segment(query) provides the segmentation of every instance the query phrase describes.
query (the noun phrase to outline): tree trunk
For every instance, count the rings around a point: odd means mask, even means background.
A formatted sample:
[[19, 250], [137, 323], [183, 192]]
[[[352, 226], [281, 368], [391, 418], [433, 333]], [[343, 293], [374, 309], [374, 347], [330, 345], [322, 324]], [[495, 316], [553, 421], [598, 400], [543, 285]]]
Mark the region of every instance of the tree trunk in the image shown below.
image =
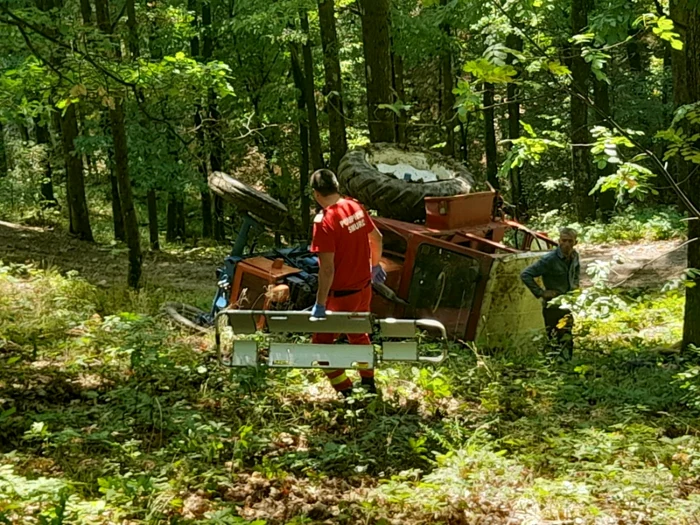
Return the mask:
[[[129, 256], [129, 266], [127, 284], [134, 289], [138, 289], [142, 272], [142, 254], [141, 250], [139, 225], [134, 202], [128, 162], [128, 147], [126, 133], [124, 112], [122, 99], [112, 94], [114, 98], [114, 106], [109, 111], [109, 117], [113, 139], [114, 157], [114, 172], [117, 182], [125, 233]], [[95, 0], [97, 24], [106, 35], [111, 34], [108, 0]], [[128, 4], [134, 0], [127, 0], [127, 14], [131, 20], [129, 24], [131, 45], [136, 45], [136, 49], [130, 46], [132, 58], [138, 55], [138, 43], [133, 41], [133, 32], [135, 32], [135, 18], [132, 5], [130, 14]]]
[[389, 109], [378, 107], [382, 105], [391, 105], [393, 101], [392, 86], [392, 71], [390, 41], [390, 14], [391, 0], [360, 0], [365, 68], [367, 90], [368, 124], [371, 143], [384, 142], [395, 142], [395, 136], [394, 113]]
[[300, 15], [301, 27], [302, 31], [306, 36], [306, 41], [303, 47], [303, 53], [306, 106], [308, 116], [311, 163], [314, 170], [320, 169], [324, 167], [324, 162], [322, 153], [320, 135], [317, 116], [317, 111], [315, 95], [314, 68], [308, 19], [308, 15], [305, 10], [301, 10]]
[[[301, 194], [300, 203], [303, 238], [308, 239], [311, 233], [310, 228], [310, 219], [311, 205], [308, 188], [309, 184], [310, 158], [309, 160], [309, 136], [308, 129], [304, 122], [300, 121], [299, 126], [301, 158], [300, 167], [300, 190]], [[299, 110], [304, 110], [303, 104]]]
[[152, 251], [160, 251], [159, 238], [158, 211], [157, 202], [157, 198], [155, 189], [149, 189], [147, 195], [147, 200], [149, 223], [149, 233], [150, 247]]
[[[222, 171], [222, 165], [223, 149], [219, 132], [219, 125], [220, 127], [218, 108], [212, 98], [209, 106], [211, 123], [209, 131], [212, 150], [211, 149], [210, 162], [212, 171]], [[216, 240], [221, 242], [225, 241], [224, 216], [224, 201], [219, 195], [214, 195], [214, 236]]]
[[[202, 221], [202, 237], [209, 239], [213, 237], [213, 232], [212, 225], [213, 221], [212, 214], [212, 199], [211, 194], [208, 188], [208, 182], [206, 162], [200, 159], [198, 161], [198, 169], [201, 175], [204, 186], [200, 194], [201, 199]], [[196, 136], [199, 147], [203, 148], [205, 139], [201, 116], [201, 107], [197, 106], [195, 110], [194, 122], [197, 129]]]
[[167, 208], [166, 231], [166, 242], [173, 243], [177, 241], [178, 206], [176, 197], [172, 193], [169, 197]]
[[85, 25], [89, 25], [92, 20], [92, 8], [89, 0], [80, 0], [80, 9], [82, 18]]
[[29, 141], [29, 133], [26, 124], [25, 124], [21, 122], [17, 124], [21, 140], [25, 143]]
[[124, 120], [122, 100], [116, 100], [114, 108], [109, 111], [113, 137], [115, 162], [115, 172], [118, 183], [129, 256], [128, 284], [131, 288], [138, 289], [142, 270], [142, 258], [139, 227], [132, 193], [132, 189], [128, 166], [128, 151]]
[[186, 239], [186, 221], [184, 203], [184, 199], [179, 199], [177, 202], [177, 236], [183, 243]]
[[486, 166], [487, 180], [497, 190], [500, 186], [498, 176], [497, 146], [495, 128], [494, 105], [494, 85], [490, 83], [484, 83], [483, 103], [484, 107], [485, 141]]
[[[111, 189], [112, 213], [112, 224], [114, 228], [114, 241], [126, 242], [126, 231], [124, 228], [124, 215], [122, 212], [122, 201], [119, 195], [119, 183], [114, 172], [114, 145], [107, 147], [107, 162], [109, 169], [109, 181]], [[109, 123], [109, 114], [103, 115], [102, 126], [105, 135], [112, 134], [111, 127]]]
[[2, 123], [0, 123], [0, 178], [7, 176], [9, 171], [8, 164], [7, 153], [5, 139], [5, 132], [4, 127]]
[[42, 196], [42, 208], [46, 209], [56, 207], [57, 203], [54, 192], [52, 176], [51, 153], [51, 139], [49, 129], [45, 124], [41, 124], [38, 119], [35, 119], [36, 143], [45, 146], [43, 154], [42, 163], [43, 167], [42, 180], [40, 187], [40, 191]]
[[[221, 171], [223, 163], [223, 150], [219, 128], [220, 124], [219, 119], [219, 115], [214, 93], [210, 90], [209, 95], [209, 117], [211, 122], [208, 128], [208, 133], [211, 146], [210, 164], [212, 171]], [[202, 3], [203, 46], [202, 53], [203, 59], [206, 63], [212, 57], [214, 41], [212, 31], [211, 5], [209, 0]], [[215, 194], [214, 199], [214, 236], [216, 240], [221, 242], [225, 241], [224, 216], [225, 211], [223, 199]]]
[[[450, 48], [451, 34], [451, 29], [449, 24], [442, 24], [441, 28], [445, 36], [445, 48], [442, 52], [440, 61], [442, 94], [442, 123], [445, 128], [445, 146], [443, 152], [446, 156], [454, 157], [455, 151], [455, 138], [454, 129], [456, 125], [455, 112], [454, 108], [455, 104], [455, 97], [453, 93], [454, 84], [452, 62], [452, 52]], [[441, 5], [446, 6], [449, 0], [441, 0]]]
[[140, 54], [138, 35], [135, 9], [134, 0], [126, 0], [125, 4], [127, 15], [128, 41], [128, 47], [132, 60], [136, 60]]
[[460, 122], [460, 133], [461, 145], [462, 161], [466, 164], [469, 158], [468, 133], [468, 129], [469, 121], [470, 114], [467, 114], [467, 122]]
[[[674, 101], [678, 106], [700, 102], [700, 11], [692, 0], [676, 0], [671, 2], [671, 15], [675, 28], [680, 34], [684, 44], [682, 51], [674, 52], [672, 62], [674, 70]], [[684, 347], [692, 344], [700, 349], [700, 278], [694, 278], [694, 287], [686, 287], [686, 297], [684, 321], [683, 343]], [[688, 240], [693, 241], [688, 245], [687, 266], [691, 269], [700, 269], [700, 220], [689, 220], [688, 225]], [[700, 202], [700, 185], [696, 182], [687, 185], [687, 196], [697, 206]], [[700, 125], [687, 126], [685, 132], [690, 135], [700, 132]], [[685, 165], [685, 173], [694, 168], [681, 161]]]
[[[392, 51], [393, 77], [393, 86], [397, 96], [403, 104], [406, 104], [406, 97], [403, 58], [398, 54]], [[400, 110], [399, 116], [396, 119], [396, 141], [400, 144], [407, 144], [407, 118], [406, 111]]]
[[[520, 105], [517, 99], [519, 92], [517, 84], [513, 82], [507, 84], [508, 122], [508, 137], [511, 141], [520, 137]], [[521, 172], [520, 167], [510, 168], [511, 200], [512, 205], [515, 207], [515, 217], [520, 220], [527, 215], [527, 208], [522, 189]], [[506, 46], [512, 50], [521, 51], [523, 47], [523, 42], [521, 37], [511, 32], [506, 39]], [[507, 63], [513, 65], [515, 58], [512, 54], [508, 54]], [[512, 149], [512, 144], [509, 143], [508, 149]]]
[[61, 128], [62, 142], [65, 161], [66, 181], [70, 215], [70, 232], [83, 240], [92, 242], [94, 240], [91, 228], [88, 207], [86, 197], [82, 158], [80, 154], [76, 154], [74, 142], [78, 135], [78, 129], [75, 106], [71, 103], [66, 109], [61, 119]]
[[[111, 199], [113, 220], [114, 239], [125, 243], [126, 237], [123, 214], [121, 206], [121, 199], [119, 193], [119, 188], [117, 179], [114, 172], [114, 167], [112, 163], [109, 176], [111, 187]], [[112, 152], [110, 152], [110, 157], [113, 164], [114, 161], [114, 156]]]
[[347, 142], [345, 120], [343, 109], [343, 97], [342, 78], [339, 57], [339, 46], [336, 27], [334, 0], [319, 0], [318, 5], [321, 37], [324, 61], [325, 84], [323, 93], [326, 98], [326, 104], [329, 122], [330, 168], [336, 173], [340, 160], [347, 152]]
[[308, 190], [310, 166], [309, 149], [309, 132], [304, 115], [308, 115], [306, 108], [306, 97], [305, 93], [306, 87], [299, 57], [298, 46], [292, 44], [290, 50], [292, 75], [294, 80], [295, 86], [299, 92], [297, 100], [297, 105], [299, 112], [300, 157], [300, 207], [303, 235], [306, 239], [310, 233], [310, 209], [311, 205]]
[[626, 46], [629, 67], [632, 72], [641, 73], [644, 69], [642, 53], [642, 44], [640, 39], [636, 35], [634, 31], [630, 31], [629, 36], [631, 37]]
[[[198, 156], [198, 169], [201, 175], [204, 186], [200, 193], [202, 220], [202, 237], [206, 239], [213, 238], [212, 196], [208, 188], [208, 177], [206, 163], [200, 156], [204, 148], [205, 141], [205, 137], [201, 114], [202, 108], [198, 103], [195, 108], [194, 121], [196, 129], [197, 144], [199, 149]], [[190, 46], [191, 56], [199, 61], [200, 57], [200, 43], [198, 33], [197, 35], [199, 25], [196, 14], [198, 12], [198, 4], [197, 0], [188, 0], [188, 10], [195, 13], [192, 25], [195, 30], [195, 34], [190, 41]]]
[[[589, 151], [590, 135], [588, 127], [588, 108], [584, 98], [588, 98], [588, 80], [590, 73], [590, 67], [581, 55], [582, 51], [582, 45], [573, 45], [572, 74], [571, 112], [572, 174], [574, 185], [574, 199], [577, 205], [577, 213], [579, 222], [584, 222], [595, 217], [595, 201], [593, 196], [589, 195], [592, 188], [590, 157]], [[572, 0], [571, 13], [572, 35], [578, 34], [588, 25], [587, 16], [588, 0]]]
[[[595, 78], [593, 79], [594, 87], [594, 102], [596, 107], [606, 115], [612, 116], [610, 104], [609, 89], [608, 83]], [[616, 200], [614, 192], [608, 191], [598, 193], [598, 208], [605, 219], [610, 219], [614, 213], [615, 203]], [[604, 169], [597, 169], [597, 178], [608, 176], [615, 172], [615, 165], [608, 163]], [[596, 125], [611, 128], [610, 123], [600, 114], [596, 111], [595, 116], [595, 121]]]

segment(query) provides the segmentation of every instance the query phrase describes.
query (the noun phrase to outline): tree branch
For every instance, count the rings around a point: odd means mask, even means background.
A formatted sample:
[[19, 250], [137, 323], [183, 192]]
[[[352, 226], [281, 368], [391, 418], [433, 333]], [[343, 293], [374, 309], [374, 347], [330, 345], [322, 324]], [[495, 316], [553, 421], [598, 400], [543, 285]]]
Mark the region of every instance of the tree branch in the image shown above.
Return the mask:
[[3, 20], [4, 23], [28, 29], [47, 40], [55, 44], [61, 48], [77, 54], [83, 58], [95, 68], [116, 82], [126, 87], [134, 87], [137, 85], [124, 80], [99, 64], [89, 54], [71, 46], [55, 38], [43, 31], [39, 28], [23, 19], [12, 12], [4, 6], [0, 4], [0, 10], [10, 17], [12, 21]]
[[[653, 152], [641, 144], [609, 115], [598, 107], [589, 96], [567, 86], [561, 86], [572, 96], [576, 96], [580, 98], [623, 136], [639, 150], [646, 154], [656, 166], [669, 183], [674, 192], [692, 215], [700, 219], [700, 211], [675, 181], [672, 175], [668, 172], [663, 163]], [[498, 1], [494, 0], [494, 4], [498, 9], [510, 22], [523, 38], [530, 42], [537, 51], [539, 51], [544, 58], [549, 58], [546, 52], [529, 36], [528, 32], [523, 30], [520, 26]], [[557, 76], [549, 72], [557, 84], [561, 84]], [[570, 73], [566, 76], [571, 78]]]

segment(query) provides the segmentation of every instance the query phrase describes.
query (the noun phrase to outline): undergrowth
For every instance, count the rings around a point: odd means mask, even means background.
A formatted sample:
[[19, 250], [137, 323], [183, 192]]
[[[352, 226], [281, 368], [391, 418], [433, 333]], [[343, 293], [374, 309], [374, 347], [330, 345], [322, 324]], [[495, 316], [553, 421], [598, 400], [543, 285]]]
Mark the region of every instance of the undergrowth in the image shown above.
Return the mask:
[[565, 225], [576, 229], [579, 233], [579, 242], [594, 244], [613, 242], [624, 242], [629, 243], [641, 241], [658, 241], [674, 239], [681, 239], [686, 236], [687, 224], [684, 220], [684, 215], [675, 208], [639, 208], [632, 206], [620, 213], [615, 214], [610, 220], [599, 220], [584, 224], [579, 223], [567, 213], [557, 210], [553, 210], [533, 219], [531, 226], [538, 230], [547, 232], [550, 237], [558, 239], [558, 228]]
[[683, 299], [680, 291], [650, 293], [630, 298], [629, 307], [607, 318], [583, 322], [574, 361], [566, 363], [537, 354], [482, 353], [454, 345], [449, 361], [439, 368], [404, 365], [379, 368], [380, 398], [356, 396], [351, 403], [339, 402], [319, 371], [246, 369], [229, 372], [216, 365], [209, 339], [181, 334], [156, 314], [147, 290], [137, 298], [111, 294], [78, 278], [21, 266], [0, 267], [0, 523], [198, 523], [205, 524], [400, 523], [695, 523], [700, 509], [700, 443], [697, 356], [667, 350], [679, 331]]

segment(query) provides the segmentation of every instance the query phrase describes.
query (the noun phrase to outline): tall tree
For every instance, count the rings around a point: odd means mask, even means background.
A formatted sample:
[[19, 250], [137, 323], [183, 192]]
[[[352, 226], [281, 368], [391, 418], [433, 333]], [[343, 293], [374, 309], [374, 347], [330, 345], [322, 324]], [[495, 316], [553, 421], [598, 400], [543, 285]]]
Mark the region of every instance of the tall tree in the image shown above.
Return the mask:
[[44, 146], [42, 161], [42, 179], [40, 187], [42, 198], [42, 207], [47, 208], [51, 208], [57, 206], [57, 201], [54, 194], [51, 158], [51, 136], [47, 125], [37, 118], [35, 121], [35, 126], [36, 140], [37, 144]]
[[[683, 44], [683, 49], [674, 53], [672, 60], [674, 85], [674, 101], [677, 106], [691, 104], [700, 102], [700, 9], [694, 0], [672, 0], [671, 5], [671, 16], [676, 30], [680, 33]], [[686, 296], [683, 341], [684, 346], [692, 344], [700, 348], [700, 278], [694, 278], [695, 286], [686, 288]], [[700, 220], [690, 220], [688, 224], [688, 240], [693, 241], [688, 245], [687, 268], [700, 269]], [[700, 203], [700, 185], [696, 180], [687, 185], [687, 195], [696, 206]], [[685, 129], [689, 137], [700, 132], [700, 125], [687, 125], [692, 129]], [[685, 173], [691, 172], [686, 165]]]
[[[510, 82], [507, 87], [508, 121], [508, 137], [511, 141], [520, 137], [520, 104], [518, 100], [519, 93], [518, 84], [514, 82]], [[510, 171], [511, 198], [512, 204], [515, 208], [515, 217], [519, 220], [527, 214], [527, 206], [523, 193], [520, 167], [512, 167]], [[510, 33], [506, 38], [506, 47], [515, 51], [522, 51], [523, 47], [523, 42], [521, 37], [514, 33]], [[513, 65], [515, 61], [515, 56], [509, 52], [507, 59], [508, 64]], [[512, 149], [512, 142], [507, 146]]]
[[83, 240], [92, 242], [94, 240], [90, 223], [89, 212], [86, 198], [82, 156], [76, 152], [75, 142], [79, 135], [75, 104], [69, 104], [61, 118], [61, 132], [62, 144], [65, 162], [66, 178], [66, 189], [69, 202], [68, 206], [70, 214], [70, 232]]
[[[110, 145], [107, 150], [109, 179], [110, 183], [111, 209], [112, 208], [114, 240], [124, 242], [126, 241], [126, 235], [120, 194], [119, 193], [119, 186], [114, 167], [115, 161], [113, 145]], [[103, 124], [103, 128], [105, 135], [111, 135], [111, 130], [108, 115], [104, 115]]]
[[[129, 257], [128, 284], [131, 288], [138, 289], [142, 271], [142, 257], [139, 227], [134, 202], [129, 169], [128, 149], [123, 104], [123, 96], [114, 90], [110, 95], [112, 99], [109, 111], [109, 117], [112, 133], [114, 153], [114, 170], [118, 184], [124, 222]], [[95, 0], [97, 24], [101, 31], [107, 35], [111, 35], [112, 29], [110, 20], [108, 0]]]
[[[393, 88], [398, 98], [405, 104], [406, 102], [405, 79], [403, 60], [402, 56], [394, 50], [392, 50], [393, 80]], [[402, 109], [396, 119], [396, 142], [402, 144], [406, 144], [408, 139], [407, 134], [407, 118], [406, 111]]]
[[[151, 250], [156, 251], [160, 249], [159, 240], [158, 210], [157, 205], [157, 197], [155, 188], [150, 184], [147, 191], [147, 204], [149, 227], [149, 238]], [[134, 0], [126, 0], [125, 5], [127, 16], [128, 38], [128, 46], [132, 61], [138, 60], [140, 53], [140, 48], [138, 34]], [[142, 127], [147, 128], [149, 124], [142, 116], [139, 119]], [[139, 96], [144, 96], [140, 93]]]
[[[68, 200], [69, 222], [69, 232], [83, 240], [92, 242], [94, 240], [90, 223], [89, 212], [86, 196], [82, 156], [76, 150], [75, 141], [79, 135], [76, 108], [74, 104], [69, 104], [60, 117], [60, 130], [66, 175], [66, 192]], [[37, 7], [42, 11], [49, 11], [54, 8], [62, 7], [60, 0], [36, 0]], [[59, 53], [50, 59], [53, 67], [60, 70], [62, 58]], [[55, 27], [46, 28], [47, 34], [54, 38], [58, 32]]]
[[[212, 171], [221, 171], [223, 168], [223, 147], [222, 143], [218, 109], [213, 91], [210, 91], [208, 95], [209, 103], [209, 124], [207, 127], [210, 145], [210, 165]], [[203, 43], [202, 54], [203, 60], [206, 62], [212, 58], [214, 41], [213, 34], [211, 7], [210, 0], [203, 0], [202, 7]], [[217, 241], [225, 241], [224, 216], [224, 201], [220, 196], [214, 195], [214, 236]]]
[[[202, 218], [202, 238], [213, 238], [212, 196], [207, 184], [208, 178], [206, 161], [200, 157], [205, 147], [205, 140], [204, 129], [202, 119], [202, 108], [200, 104], [195, 105], [194, 120], [198, 150], [200, 153], [197, 164], [197, 168], [201, 175], [203, 183], [203, 187], [200, 193], [200, 198]], [[198, 15], [199, 15], [198, 0], [188, 0], [188, 9], [193, 15], [192, 25], [195, 30], [193, 36], [190, 41], [190, 48], [191, 56], [197, 60], [201, 59], [200, 54], [200, 47]]]
[[[610, 101], [609, 87], [607, 82], [593, 77], [594, 89], [594, 103], [598, 111], [594, 112], [596, 125], [611, 128], [610, 122], [602, 115], [608, 115], [612, 116]], [[598, 208], [605, 219], [611, 218], [614, 212], [615, 202], [615, 197], [614, 192], [608, 191], [597, 193], [598, 203]], [[611, 163], [607, 163], [603, 169], [597, 168], [597, 177], [605, 177], [615, 172], [615, 166]]]
[[395, 142], [394, 114], [391, 109], [379, 107], [383, 105], [391, 105], [393, 101], [392, 84], [393, 86], [390, 41], [390, 18], [391, 0], [360, 0], [365, 68], [367, 91], [368, 121], [370, 141], [374, 143], [381, 142]]
[[336, 26], [335, 9], [334, 0], [319, 0], [318, 5], [321, 37], [324, 60], [325, 83], [323, 93], [326, 99], [326, 104], [329, 123], [330, 167], [335, 173], [338, 167], [340, 160], [347, 151], [347, 142], [345, 120], [343, 109], [343, 94], [342, 79], [339, 55], [339, 45]]
[[484, 123], [485, 129], [485, 143], [486, 165], [487, 180], [494, 188], [499, 189], [498, 170], [497, 145], [495, 125], [495, 113], [494, 108], [495, 88], [492, 83], [484, 82], [483, 87]]
[[298, 46], [292, 44], [291, 49], [291, 67], [293, 79], [298, 92], [297, 103], [299, 114], [300, 160], [300, 194], [301, 198], [300, 209], [302, 224], [302, 229], [306, 237], [310, 232], [310, 200], [308, 192], [308, 182], [310, 169], [309, 146], [309, 132], [307, 124], [308, 113], [306, 110], [306, 87], [300, 59]]
[[5, 139], [5, 130], [1, 121], [0, 124], [0, 177], [7, 176], [9, 170], [8, 163], [7, 153]]
[[[582, 44], [574, 44], [572, 61], [571, 66], [573, 91], [571, 95], [570, 110], [570, 121], [571, 129], [570, 134], [572, 146], [572, 174], [574, 185], [574, 194], [578, 218], [581, 222], [591, 219], [595, 216], [595, 201], [593, 196], [589, 195], [592, 188], [591, 166], [589, 150], [590, 136], [588, 125], [588, 107], [585, 99], [588, 97], [590, 67], [582, 55]], [[588, 0], [571, 0], [571, 26], [573, 36], [581, 33], [588, 24]]]
[[[455, 152], [455, 135], [454, 130], [457, 123], [455, 108], [455, 96], [453, 92], [454, 86], [454, 81], [451, 44], [451, 29], [449, 23], [444, 22], [441, 26], [442, 31], [444, 35], [444, 48], [442, 52], [440, 61], [442, 94], [441, 98], [442, 108], [442, 122], [445, 127], [445, 146], [443, 151], [445, 155], [454, 156]], [[441, 5], [445, 8], [448, 4], [448, 0], [441, 0]]]
[[311, 45], [311, 38], [309, 30], [308, 13], [304, 10], [300, 10], [301, 29], [306, 37], [306, 41], [303, 47], [304, 77], [305, 85], [305, 99], [308, 116], [309, 138], [312, 169], [317, 170], [323, 168], [324, 164], [322, 152], [315, 97], [314, 66]]

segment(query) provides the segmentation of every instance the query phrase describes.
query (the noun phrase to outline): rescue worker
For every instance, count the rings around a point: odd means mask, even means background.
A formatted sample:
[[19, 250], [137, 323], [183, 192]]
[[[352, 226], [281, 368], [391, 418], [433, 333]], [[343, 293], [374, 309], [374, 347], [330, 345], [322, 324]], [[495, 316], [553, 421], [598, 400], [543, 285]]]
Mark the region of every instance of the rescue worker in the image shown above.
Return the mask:
[[[379, 263], [382, 252], [382, 236], [367, 213], [357, 201], [339, 195], [339, 184], [334, 172], [322, 168], [312, 174], [310, 182], [316, 200], [323, 209], [314, 219], [311, 251], [319, 255], [319, 277], [316, 303], [312, 311], [312, 318], [324, 318], [327, 311], [346, 312], [369, 312], [372, 295], [371, 282], [383, 283], [387, 275]], [[353, 385], [343, 369], [326, 370], [325, 372], [335, 390], [347, 397], [351, 394]], [[374, 370], [360, 370], [361, 384], [369, 393], [376, 393]], [[366, 345], [371, 344], [369, 334], [346, 334], [350, 344]], [[339, 334], [320, 334], [313, 334], [312, 342], [318, 344], [333, 344]]]
[[[543, 300], [543, 315], [549, 340], [561, 348], [566, 359], [571, 359], [573, 352], [573, 317], [570, 311], [557, 305], [549, 305], [549, 300], [579, 288], [581, 267], [578, 252], [574, 249], [577, 242], [577, 232], [570, 228], [561, 228], [558, 247], [524, 270], [521, 275], [522, 280], [535, 296]], [[534, 281], [536, 277], [542, 277], [544, 290]]]

